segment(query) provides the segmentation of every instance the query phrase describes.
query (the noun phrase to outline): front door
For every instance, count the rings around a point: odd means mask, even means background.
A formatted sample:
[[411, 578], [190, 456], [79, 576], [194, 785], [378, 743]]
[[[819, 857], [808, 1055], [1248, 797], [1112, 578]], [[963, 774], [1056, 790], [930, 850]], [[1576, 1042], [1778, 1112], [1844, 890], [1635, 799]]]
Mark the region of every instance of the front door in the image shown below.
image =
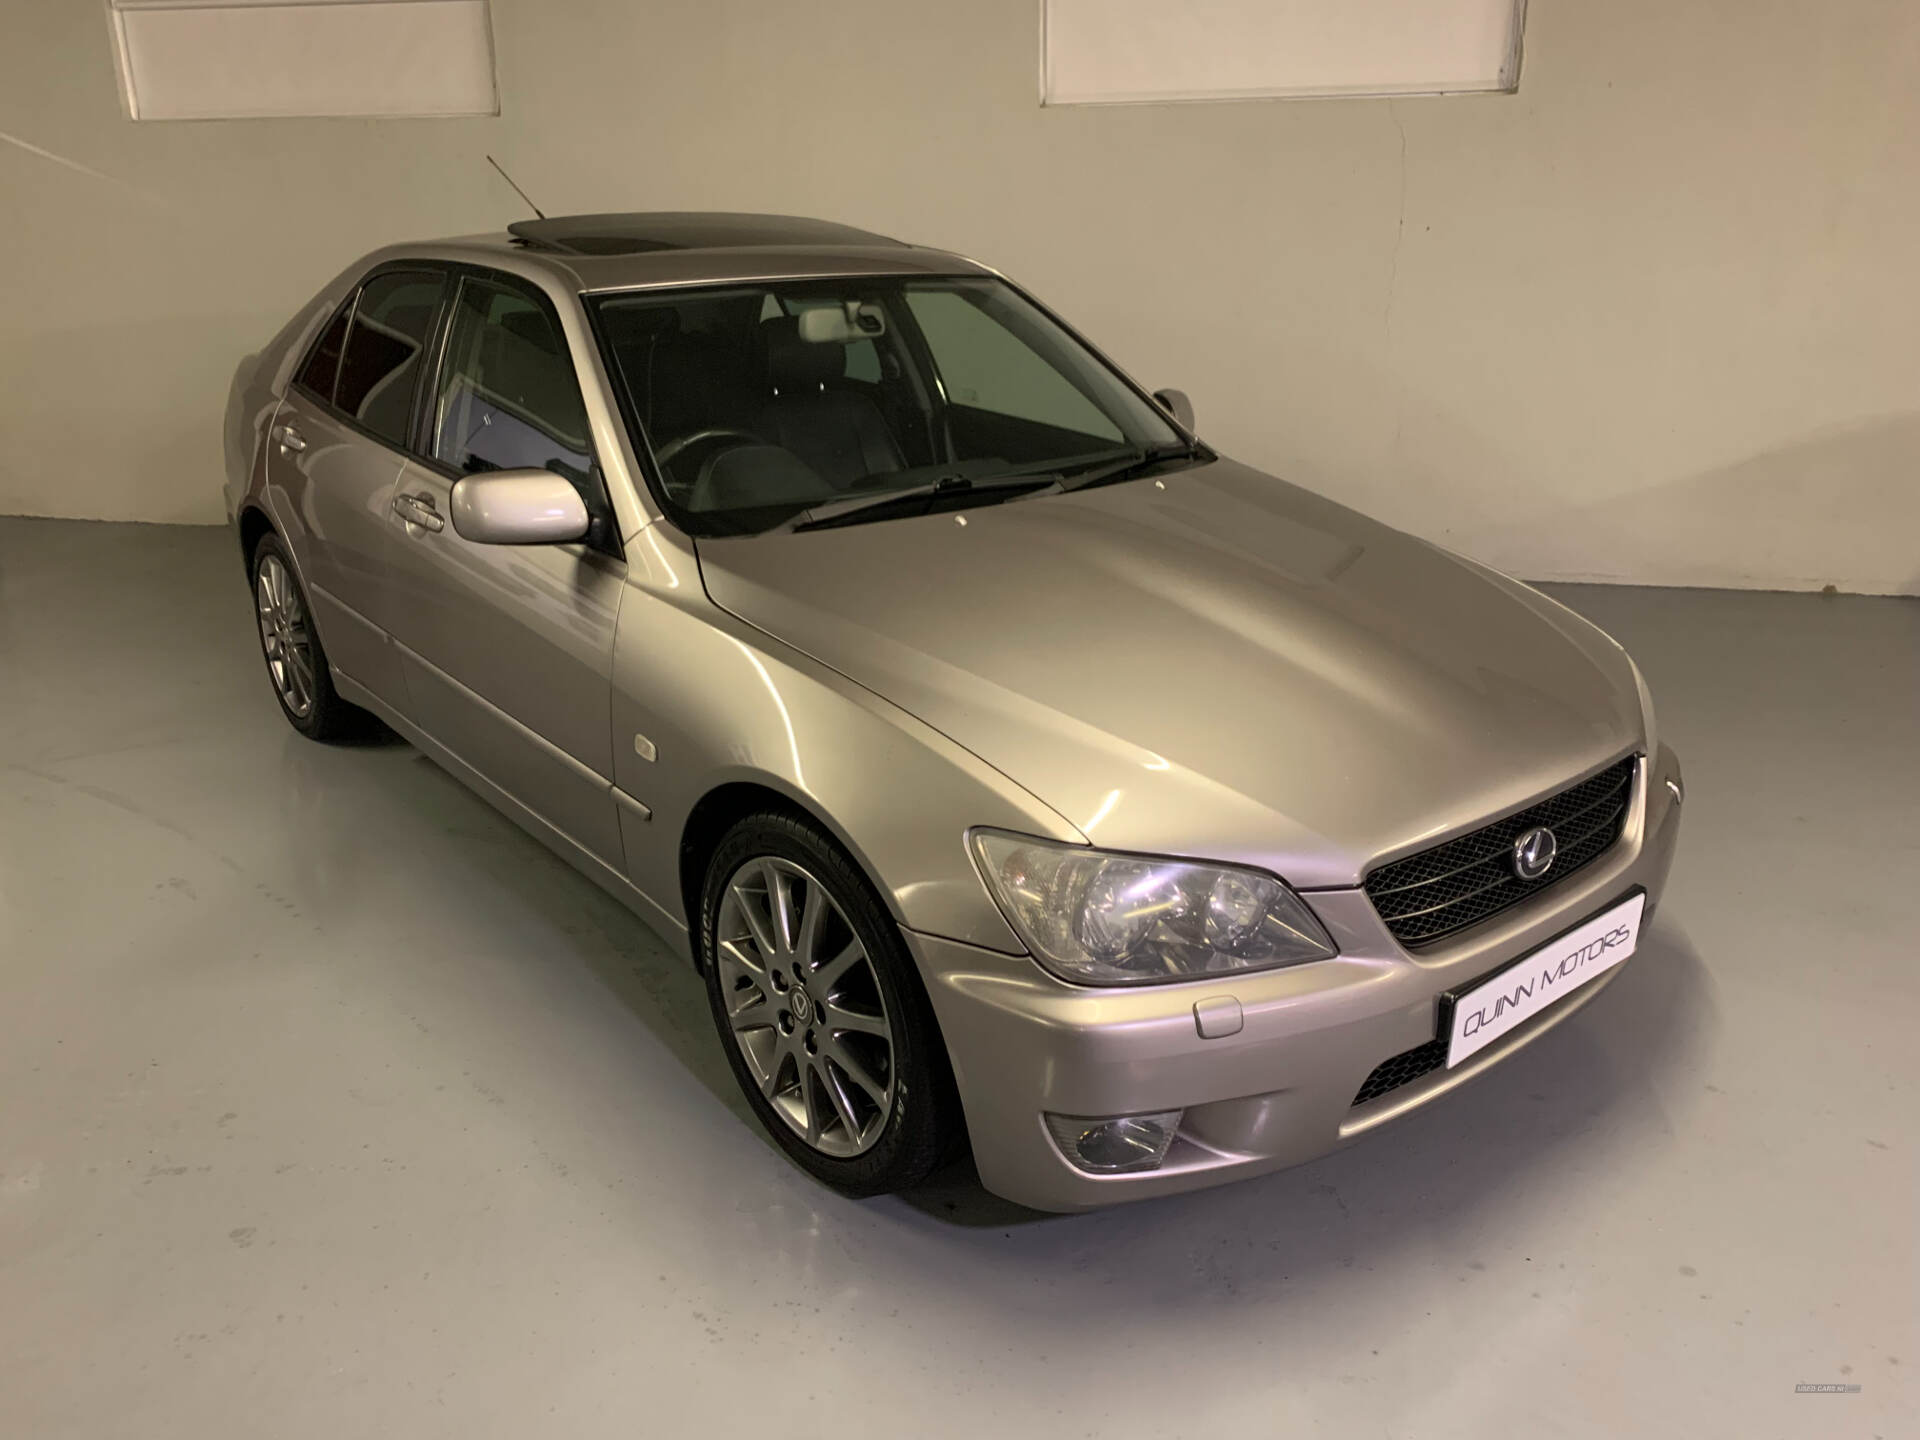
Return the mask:
[[[610, 512], [594, 461], [576, 375], [556, 316], [544, 296], [507, 278], [464, 273], [458, 282], [440, 372], [429, 396], [424, 458], [408, 461], [394, 488], [386, 519], [391, 531], [391, 627], [404, 675], [409, 717], [454, 755], [608, 864], [621, 869], [621, 842], [611, 789], [610, 676], [615, 621], [627, 569], [612, 551]], [[554, 469], [578, 485], [596, 522], [588, 543], [500, 547], [464, 541], [450, 519], [452, 487], [463, 474], [526, 467]]]

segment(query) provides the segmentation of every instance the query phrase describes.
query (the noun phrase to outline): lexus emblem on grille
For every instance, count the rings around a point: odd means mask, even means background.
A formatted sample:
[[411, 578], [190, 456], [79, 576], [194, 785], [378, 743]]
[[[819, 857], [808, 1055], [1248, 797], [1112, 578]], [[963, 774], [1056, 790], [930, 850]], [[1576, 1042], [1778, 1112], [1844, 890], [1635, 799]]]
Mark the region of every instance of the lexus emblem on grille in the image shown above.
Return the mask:
[[1557, 841], [1552, 831], [1544, 827], [1536, 827], [1522, 834], [1514, 843], [1512, 851], [1512, 866], [1515, 873], [1521, 880], [1536, 880], [1550, 869], [1557, 852]]

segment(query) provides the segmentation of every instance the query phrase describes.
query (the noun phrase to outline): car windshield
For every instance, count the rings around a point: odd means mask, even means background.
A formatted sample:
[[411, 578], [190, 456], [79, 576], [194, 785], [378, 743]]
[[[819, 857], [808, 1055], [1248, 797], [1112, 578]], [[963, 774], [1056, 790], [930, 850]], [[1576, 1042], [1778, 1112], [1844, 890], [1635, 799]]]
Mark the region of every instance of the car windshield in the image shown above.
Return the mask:
[[[968, 503], [1015, 500], [1049, 487], [987, 484], [1009, 474], [1069, 473], [1180, 447], [1183, 439], [1162, 413], [1046, 314], [1010, 287], [992, 278], [867, 278], [861, 277], [595, 296], [592, 309], [605, 358], [640, 448], [651, 448], [665, 504], [677, 522], [697, 536], [767, 531], [832, 505], [844, 523], [852, 501], [924, 489], [928, 508], [952, 494], [973, 491]], [[872, 517], [919, 513], [913, 506], [881, 504]]]

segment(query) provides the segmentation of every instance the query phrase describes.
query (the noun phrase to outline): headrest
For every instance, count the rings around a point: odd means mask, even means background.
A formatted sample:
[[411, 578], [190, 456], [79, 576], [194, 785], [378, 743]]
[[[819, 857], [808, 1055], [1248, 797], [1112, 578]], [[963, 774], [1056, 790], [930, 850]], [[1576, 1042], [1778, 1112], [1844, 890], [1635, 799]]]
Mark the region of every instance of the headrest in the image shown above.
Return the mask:
[[722, 451], [706, 464], [690, 491], [689, 508], [706, 511], [807, 503], [829, 497], [836, 492], [798, 456], [778, 444], [739, 445]]
[[676, 308], [666, 305], [613, 304], [602, 308], [600, 316], [609, 338], [614, 344], [631, 344], [679, 333], [682, 328], [681, 316]]
[[509, 311], [501, 320], [501, 326], [525, 342], [549, 354], [558, 354], [557, 338], [550, 323], [544, 315], [536, 310]]
[[818, 389], [825, 381], [842, 376], [845, 367], [844, 350], [841, 344], [813, 342], [802, 337], [799, 316], [778, 316], [761, 322], [760, 337], [766, 361], [766, 378], [772, 389], [782, 392]]

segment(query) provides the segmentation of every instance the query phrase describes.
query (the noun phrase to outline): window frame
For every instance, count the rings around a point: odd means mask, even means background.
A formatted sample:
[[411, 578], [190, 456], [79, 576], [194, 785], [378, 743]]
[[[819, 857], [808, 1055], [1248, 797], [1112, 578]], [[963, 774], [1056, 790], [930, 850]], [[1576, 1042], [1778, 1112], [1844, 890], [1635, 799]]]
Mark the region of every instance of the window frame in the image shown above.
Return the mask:
[[407, 453], [414, 462], [454, 485], [469, 475], [431, 454], [433, 414], [449, 358], [450, 340], [461, 284], [469, 278], [517, 293], [543, 312], [560, 341], [587, 419], [588, 469], [599, 489], [602, 513], [594, 517], [587, 539], [573, 543], [620, 560], [625, 556], [605, 467], [593, 436], [591, 414], [586, 409], [586, 390], [555, 301], [542, 287], [522, 276], [480, 264], [450, 260], [442, 265], [448, 277], [427, 349], [421, 387], [416, 390]]
[[[854, 283], [867, 280], [905, 283], [948, 280], [984, 281], [1002, 285], [1055, 325], [1125, 389], [1141, 401], [1180, 438], [1188, 442], [1197, 458], [1214, 461], [1218, 454], [1172, 416], [1155, 398], [1093, 343], [1036, 296], [1004, 275], [979, 268], [917, 272], [863, 272], [842, 274], [749, 276], [682, 284], [637, 284], [584, 291], [580, 297], [585, 316], [645, 488], [658, 514], [691, 538], [748, 538], [764, 532], [731, 530], [704, 523], [713, 519], [687, 510], [670, 496], [654, 452], [652, 439], [633, 407], [633, 399], [601, 318], [604, 306], [624, 298], [661, 296], [674, 297], [760, 285], [770, 288], [814, 282]], [[934, 375], [924, 337], [909, 313], [910, 333], [902, 338]], [[936, 423], [944, 427], [948, 402], [943, 392], [935, 390]]]
[[[343, 300], [328, 311], [290, 372], [288, 388], [297, 388], [304, 394], [324, 404], [331, 405], [332, 394], [322, 397], [303, 378], [336, 322], [344, 320], [340, 352], [344, 354], [345, 342], [351, 331], [353, 316], [357, 309], [361, 286], [356, 284]], [[341, 355], [336, 355], [333, 371], [333, 390], [337, 391]]]
[[[401, 260], [382, 263], [361, 275], [342, 304], [331, 311], [306, 348], [287, 385], [323, 409], [328, 416], [361, 437], [406, 458], [419, 459], [416, 449], [424, 381], [434, 368], [450, 298], [452, 272], [450, 266], [433, 260]], [[359, 302], [366, 286], [382, 276], [398, 273], [440, 277], [441, 291], [421, 349], [421, 362], [410, 401], [408, 422], [401, 445], [376, 432], [336, 404], [340, 370], [344, 368], [347, 347], [351, 343]], [[348, 323], [335, 373], [333, 394], [322, 396], [301, 378], [322, 340], [342, 310], [348, 313]]]

